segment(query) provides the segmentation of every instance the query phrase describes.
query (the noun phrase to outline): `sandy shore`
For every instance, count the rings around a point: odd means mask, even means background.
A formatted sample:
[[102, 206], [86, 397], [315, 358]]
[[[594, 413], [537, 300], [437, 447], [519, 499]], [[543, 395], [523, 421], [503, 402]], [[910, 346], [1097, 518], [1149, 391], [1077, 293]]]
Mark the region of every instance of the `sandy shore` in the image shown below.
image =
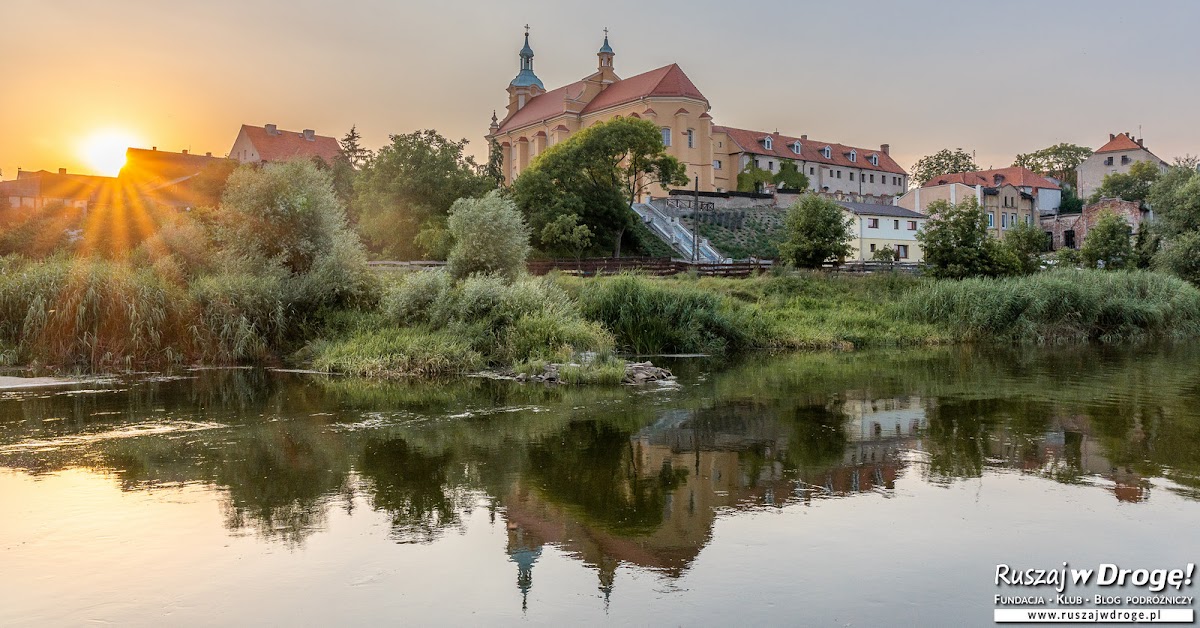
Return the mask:
[[4, 390], [66, 386], [83, 383], [84, 380], [47, 377], [20, 377], [0, 376], [0, 390]]

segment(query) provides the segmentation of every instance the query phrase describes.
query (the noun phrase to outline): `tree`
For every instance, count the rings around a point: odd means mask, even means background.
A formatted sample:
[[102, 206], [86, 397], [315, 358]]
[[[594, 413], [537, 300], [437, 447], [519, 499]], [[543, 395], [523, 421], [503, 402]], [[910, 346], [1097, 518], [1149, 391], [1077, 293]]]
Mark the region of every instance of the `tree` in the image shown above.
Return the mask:
[[1069, 186], [1062, 186], [1060, 205], [1058, 211], [1064, 214], [1076, 214], [1081, 213], [1084, 205], [1083, 200], [1078, 197], [1073, 187]]
[[758, 167], [754, 162], [750, 162], [746, 166], [737, 176], [737, 192], [760, 193], [764, 191], [766, 184], [774, 182], [774, 175], [769, 171]]
[[1142, 202], [1146, 200], [1152, 185], [1161, 175], [1159, 168], [1156, 164], [1146, 161], [1134, 162], [1128, 173], [1114, 173], [1106, 175], [1103, 179], [1100, 187], [1094, 193], [1088, 201], [1094, 203], [1102, 198], [1119, 198], [1126, 201]]
[[1044, 176], [1052, 177], [1065, 184], [1073, 187], [1077, 186], [1077, 167], [1085, 161], [1093, 152], [1090, 148], [1067, 143], [1060, 143], [1034, 152], [1017, 155], [1012, 166], [1019, 166], [1024, 167]]
[[372, 250], [384, 256], [399, 259], [412, 259], [421, 255], [421, 247], [416, 244], [416, 237], [422, 230], [435, 228], [446, 216], [452, 204], [459, 199], [481, 196], [495, 187], [494, 182], [482, 175], [473, 158], [463, 154], [467, 140], [451, 141], [433, 130], [424, 130], [390, 137], [391, 143], [381, 149], [358, 175], [354, 185], [355, 193], [354, 209], [358, 216], [358, 227]]
[[1154, 258], [1155, 267], [1172, 273], [1181, 278], [1195, 285], [1200, 286], [1200, 231], [1192, 231], [1181, 235], [1166, 243], [1163, 248]]
[[1184, 164], [1172, 167], [1151, 185], [1146, 198], [1157, 217], [1157, 225], [1165, 236], [1172, 237], [1188, 232], [1200, 230], [1200, 172]]
[[878, 248], [872, 253], [872, 260], [878, 262], [885, 262], [889, 263], [897, 261], [896, 250], [889, 245], [885, 245]]
[[588, 227], [592, 234], [594, 246], [613, 250], [615, 256], [620, 256], [622, 242], [636, 215], [629, 208], [650, 185], [685, 185], [688, 181], [685, 165], [666, 153], [659, 128], [653, 122], [632, 118], [616, 118], [585, 129], [546, 150], [514, 182], [511, 194], [538, 238], [538, 249], [548, 250], [554, 247], [540, 240], [546, 226], [563, 215], [575, 214], [579, 223]]
[[360, 169], [366, 166], [369, 162], [373, 155], [371, 151], [361, 146], [361, 135], [356, 131], [356, 126], [353, 126], [339, 142], [341, 153], [346, 159], [349, 164], [356, 169]]
[[849, 255], [851, 250], [853, 220], [847, 217], [842, 207], [834, 201], [811, 194], [806, 194], [789, 209], [784, 222], [784, 232], [786, 239], [779, 247], [781, 261], [803, 268], [816, 268], [830, 260], [839, 260]]
[[555, 251], [559, 251], [569, 254], [578, 260], [591, 245], [592, 239], [592, 233], [589, 227], [579, 223], [579, 217], [574, 214], [563, 214], [543, 227], [540, 240]]
[[1004, 237], [1003, 244], [1018, 262], [1019, 271], [1024, 274], [1032, 274], [1041, 269], [1041, 254], [1047, 252], [1049, 248], [1049, 239], [1047, 234], [1036, 225], [1021, 223], [1009, 229]]
[[1132, 246], [1132, 228], [1126, 221], [1112, 212], [1106, 211], [1099, 216], [1097, 221], [1088, 231], [1080, 252], [1080, 258], [1085, 267], [1092, 268], [1101, 267], [1107, 270], [1125, 269], [1134, 266], [1134, 254]]
[[503, 165], [503, 150], [500, 144], [495, 138], [491, 138], [489, 142], [489, 154], [488, 161], [484, 169], [484, 176], [491, 180], [498, 189], [504, 187], [505, 175]]
[[939, 175], [964, 172], [971, 172], [980, 170], [979, 166], [975, 163], [973, 157], [960, 148], [953, 150], [943, 149], [934, 154], [923, 157], [914, 164], [912, 171], [912, 179], [919, 185], [923, 185]]
[[925, 226], [916, 236], [922, 246], [925, 268], [928, 275], [939, 278], [961, 278], [981, 276], [989, 277], [1002, 276], [1016, 273], [1020, 264], [1013, 254], [997, 240], [988, 235], [986, 214], [973, 196], [954, 205], [945, 201], [936, 201], [928, 206], [930, 217]]
[[492, 191], [482, 198], [463, 198], [453, 204], [446, 224], [454, 242], [448, 257], [448, 271], [458, 280], [477, 273], [498, 274], [511, 280], [523, 272], [529, 249], [530, 230], [513, 202], [500, 196], [499, 191]]
[[780, 168], [779, 172], [775, 174], [772, 180], [778, 189], [796, 190], [803, 191], [807, 190], [809, 186], [809, 179], [799, 168], [794, 161], [786, 160], [780, 163]]

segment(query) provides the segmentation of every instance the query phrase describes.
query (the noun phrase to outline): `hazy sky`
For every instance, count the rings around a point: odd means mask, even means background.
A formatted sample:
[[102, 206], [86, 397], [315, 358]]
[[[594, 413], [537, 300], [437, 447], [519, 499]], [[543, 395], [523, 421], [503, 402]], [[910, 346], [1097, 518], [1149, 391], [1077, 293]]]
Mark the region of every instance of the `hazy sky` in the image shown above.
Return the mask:
[[591, 2], [543, 1], [258, 0], [4, 0], [0, 28], [0, 170], [11, 179], [18, 168], [88, 171], [78, 146], [90, 135], [109, 128], [130, 133], [148, 147], [226, 154], [241, 123], [276, 125], [339, 137], [355, 123], [372, 149], [386, 142], [388, 134], [428, 128], [471, 141], [470, 150], [482, 155], [490, 114], [506, 105], [506, 86], [516, 73], [524, 23], [531, 24], [536, 72], [550, 90], [593, 71], [604, 26], [610, 27], [617, 73], [625, 77], [677, 61], [711, 102], [716, 123], [794, 134], [866, 147], [887, 143], [902, 166], [945, 146], [975, 150], [981, 167], [1010, 165], [1014, 155], [1064, 141], [1097, 148], [1113, 132], [1142, 130], [1148, 147], [1164, 159], [1200, 151], [1200, 2], [1193, 0], [1110, 0], [981, 2], [795, 0], [780, 2], [597, 0]]

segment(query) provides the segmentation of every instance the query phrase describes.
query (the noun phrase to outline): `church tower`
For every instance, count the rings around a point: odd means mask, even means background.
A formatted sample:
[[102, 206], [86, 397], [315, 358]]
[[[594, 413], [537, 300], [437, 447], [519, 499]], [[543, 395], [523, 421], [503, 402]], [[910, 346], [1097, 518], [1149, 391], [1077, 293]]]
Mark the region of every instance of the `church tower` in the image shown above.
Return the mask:
[[604, 30], [605, 35], [603, 43], [598, 53], [599, 63], [598, 69], [603, 73], [607, 69], [609, 73], [613, 72], [613, 62], [615, 54], [609, 43], [608, 36], [608, 30], [606, 27]]
[[525, 106], [528, 101], [546, 91], [543, 84], [534, 72], [533, 67], [534, 53], [529, 43], [529, 26], [525, 25], [525, 39], [524, 46], [519, 53], [520, 61], [520, 70], [508, 87], [509, 98], [508, 115], [511, 116]]

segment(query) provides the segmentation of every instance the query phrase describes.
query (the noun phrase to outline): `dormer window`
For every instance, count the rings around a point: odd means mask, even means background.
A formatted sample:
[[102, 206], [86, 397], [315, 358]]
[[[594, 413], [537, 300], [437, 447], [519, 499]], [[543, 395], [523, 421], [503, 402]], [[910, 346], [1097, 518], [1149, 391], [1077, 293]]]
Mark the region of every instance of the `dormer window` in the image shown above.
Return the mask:
[[824, 158], [830, 159], [832, 155], [832, 151], [830, 146], [825, 146], [821, 151]]
[[772, 138], [768, 136], [769, 137], [765, 137], [763, 141], [765, 149], [772, 150], [773, 143]]
[[793, 153], [798, 155], [801, 154], [802, 148], [800, 142], [794, 142], [791, 148]]
[[870, 161], [873, 166], [877, 166], [879, 165], [879, 161], [878, 156], [877, 154], [873, 154], [868, 157]]
[[856, 151], [852, 150], [849, 153], [849, 160], [852, 162], [856, 162], [857, 158], [857, 154]]

